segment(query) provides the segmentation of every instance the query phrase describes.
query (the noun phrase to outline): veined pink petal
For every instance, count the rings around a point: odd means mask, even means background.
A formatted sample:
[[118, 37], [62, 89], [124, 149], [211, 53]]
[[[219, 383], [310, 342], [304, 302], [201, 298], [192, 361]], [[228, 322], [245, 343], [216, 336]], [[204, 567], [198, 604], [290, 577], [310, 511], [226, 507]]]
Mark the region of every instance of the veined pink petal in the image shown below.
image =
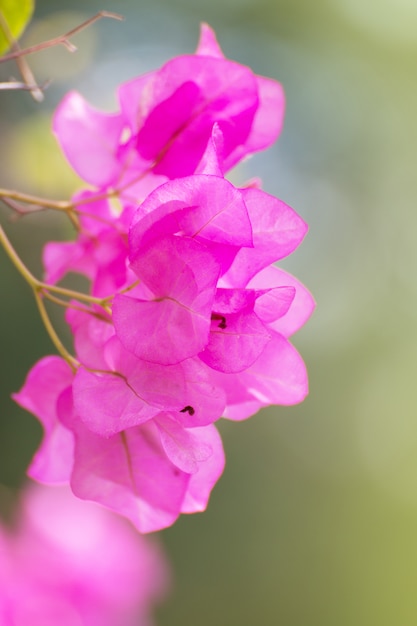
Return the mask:
[[239, 374], [227, 374], [213, 370], [212, 377], [217, 384], [221, 385], [225, 392], [226, 396], [226, 407], [222, 416], [235, 421], [240, 421], [248, 418], [256, 414], [264, 405], [252, 395], [250, 391], [242, 381]]
[[295, 298], [296, 291], [293, 286], [284, 286], [267, 289], [256, 298], [255, 306], [254, 309], [259, 318], [265, 323], [270, 323], [286, 315]]
[[216, 290], [215, 299], [213, 305], [213, 311], [227, 315], [239, 312], [248, 307], [253, 309], [255, 302], [256, 294], [255, 290], [243, 289], [233, 289], [219, 288]]
[[253, 248], [242, 248], [237, 254], [224, 279], [230, 286], [239, 287], [244, 287], [255, 274], [277, 260], [285, 257], [295, 250], [304, 237], [307, 231], [307, 225], [291, 208], [276, 198], [258, 189], [249, 188], [241, 190], [247, 207], [253, 230]]
[[61, 483], [68, 482], [72, 466], [74, 441], [73, 434], [58, 420], [58, 402], [60, 397], [72, 384], [73, 374], [69, 366], [61, 357], [50, 356], [42, 359], [35, 365], [29, 373], [24, 385], [20, 391], [12, 396], [15, 401], [38, 418], [44, 429], [44, 438], [31, 463], [28, 473], [32, 478], [47, 483]]
[[225, 394], [223, 388], [214, 381], [212, 375], [212, 370], [208, 367], [198, 358], [184, 360], [179, 364], [183, 370], [185, 381], [185, 390], [184, 405], [177, 416], [178, 421], [185, 427], [193, 428], [207, 425], [216, 421], [222, 416], [226, 402]]
[[255, 363], [247, 370], [239, 375], [243, 383], [250, 391], [252, 395], [264, 405], [274, 404], [285, 405], [292, 405], [301, 402], [306, 396], [308, 392], [308, 383], [305, 365], [297, 350], [281, 335], [274, 333], [271, 340]]
[[181, 509], [181, 513], [191, 513], [204, 511], [206, 509], [211, 492], [214, 486], [220, 477], [223, 471], [225, 463], [225, 458], [221, 439], [219, 434], [214, 425], [210, 425], [203, 428], [197, 428], [193, 429], [193, 435], [201, 440], [205, 446], [210, 446], [211, 450], [211, 454], [208, 459], [203, 462], [199, 463], [198, 471], [191, 475], [183, 503]]
[[124, 121], [121, 115], [104, 113], [90, 106], [77, 92], [73, 91], [66, 96], [56, 110], [53, 123], [53, 130], [67, 159], [75, 171], [87, 182], [99, 187], [111, 184], [117, 177], [121, 169], [117, 154]]
[[199, 354], [201, 360], [214, 369], [227, 373], [241, 372], [254, 363], [270, 340], [270, 334], [265, 326], [253, 311], [248, 308], [236, 313], [226, 315], [212, 315], [212, 320], [209, 341], [204, 351]]
[[[93, 315], [99, 312], [92, 309], [86, 312], [72, 308], [68, 308], [66, 312], [65, 318], [71, 329], [74, 339], [74, 345], [77, 358], [85, 367], [101, 370], [107, 369], [107, 365], [104, 352], [104, 347], [108, 341], [114, 334], [114, 329], [110, 319], [100, 319]], [[101, 309], [99, 314], [104, 315]]]
[[146, 302], [120, 295], [115, 298], [113, 304], [113, 318], [117, 334], [124, 346], [138, 357], [144, 360], [165, 365], [178, 363], [197, 354], [204, 348], [208, 338], [211, 311], [219, 270], [219, 266], [204, 246], [190, 238], [170, 236], [152, 242], [139, 251], [132, 263], [132, 268], [137, 275], [154, 294], [154, 300]]
[[258, 91], [259, 105], [255, 115], [249, 136], [243, 145], [238, 145], [229, 155], [225, 161], [224, 167], [226, 171], [237, 164], [241, 159], [247, 155], [266, 148], [272, 144], [277, 138], [282, 130], [284, 118], [285, 106], [285, 96], [281, 84], [274, 80], [260, 76], [256, 76]]
[[74, 468], [71, 481], [71, 486], [75, 494], [82, 499], [94, 500], [128, 518], [143, 533], [156, 531], [169, 526], [176, 520], [180, 513], [190, 476], [175, 466], [167, 457], [160, 442], [159, 431], [154, 423], [149, 422], [139, 427], [133, 428], [106, 439], [79, 427], [77, 431]]
[[225, 244], [229, 246], [253, 246], [252, 229], [243, 194], [224, 178], [206, 175], [196, 175], [176, 180], [170, 181], [156, 189], [141, 206], [133, 220], [129, 236], [130, 254], [131, 258], [136, 256], [140, 248], [145, 242], [164, 235], [177, 233], [207, 242]]
[[287, 272], [275, 266], [270, 266], [260, 272], [250, 280], [247, 286], [252, 289], [275, 288], [291, 288], [295, 289], [295, 296], [287, 312], [269, 326], [274, 330], [288, 338], [302, 327], [311, 315], [315, 307], [314, 299], [308, 290], [297, 279]]
[[161, 443], [167, 456], [174, 464], [177, 467], [186, 473], [193, 474], [198, 471], [200, 462], [205, 461], [211, 456], [213, 452], [212, 447], [198, 436], [197, 429], [186, 429], [167, 413], [161, 413], [154, 421], [159, 431]]
[[73, 390], [75, 410], [84, 424], [92, 431], [104, 437], [108, 437], [129, 428], [145, 422], [160, 412], [160, 408], [151, 405], [145, 401], [131, 385], [128, 379], [113, 373], [92, 373], [80, 367], [74, 380]]
[[291, 405], [299, 403], [304, 399], [308, 392], [307, 374], [304, 362], [294, 347], [281, 335], [273, 332], [271, 340], [254, 364], [245, 371], [237, 374], [225, 374], [217, 373], [217, 381], [222, 384], [227, 394], [227, 406], [223, 416], [229, 419], [239, 421], [250, 417], [263, 407], [273, 404], [282, 405]]

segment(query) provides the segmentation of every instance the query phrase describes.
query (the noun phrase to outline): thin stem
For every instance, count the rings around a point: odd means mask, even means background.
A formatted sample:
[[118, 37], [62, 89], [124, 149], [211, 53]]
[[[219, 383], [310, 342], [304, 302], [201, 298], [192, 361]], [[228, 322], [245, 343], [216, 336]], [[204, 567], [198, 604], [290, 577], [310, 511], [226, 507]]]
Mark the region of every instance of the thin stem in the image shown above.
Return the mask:
[[6, 253], [18, 271], [23, 277], [30, 286], [34, 288], [37, 286], [38, 281], [31, 273], [24, 264], [16, 253], [4, 231], [0, 225], [0, 241]]
[[36, 279], [37, 287], [40, 289], [48, 291], [79, 300], [83, 300], [92, 304], [96, 304], [105, 307], [106, 299], [94, 297], [87, 294], [55, 285], [44, 283]]
[[4, 62], [41, 51], [41, 50], [52, 47], [56, 45], [62, 45], [67, 48], [68, 51], [73, 52], [77, 49], [69, 40], [69, 38], [86, 28], [95, 22], [103, 18], [109, 18], [121, 21], [125, 18], [121, 15], [116, 13], [105, 11], [101, 11], [94, 16], [90, 18], [78, 26], [69, 31], [63, 35], [51, 39], [46, 41], [23, 49], [17, 50], [2, 56], [0, 62]]
[[0, 187], [0, 197], [9, 198], [13, 200], [42, 207], [60, 210], [67, 211], [73, 208], [74, 206], [71, 202], [65, 201], [57, 201], [51, 200], [12, 190], [8, 190]]
[[[11, 81], [7, 82], [0, 82], [0, 90], [22, 90], [29, 91], [33, 90], [33, 85], [29, 85], [25, 83], [17, 81]], [[48, 84], [47, 82], [42, 85], [37, 87], [41, 90], [45, 89]]]
[[66, 308], [70, 308], [84, 312], [89, 313], [92, 311], [84, 306], [78, 306], [67, 301], [57, 297], [46, 291], [41, 291], [44, 298], [62, 307]]
[[86, 313], [103, 321], [109, 322], [108, 317], [103, 314], [81, 305], [73, 304], [72, 302], [68, 302], [57, 297], [48, 292], [42, 292], [44, 298], [56, 304], [65, 308], [70, 308], [81, 312]]
[[0, 243], [3, 247], [6, 253], [18, 271], [32, 288], [41, 291], [48, 291], [79, 300], [83, 300], [92, 304], [97, 304], [103, 307], [108, 313], [108, 308], [106, 308], [106, 299], [94, 297], [84, 293], [54, 285], [50, 285], [39, 280], [33, 276], [33, 275], [24, 264], [14, 249], [2, 227], [0, 225]]
[[115, 294], [113, 294], [103, 299], [103, 305], [106, 303], [110, 302], [116, 295], [121, 295], [130, 291], [140, 284], [140, 280], [138, 279], [130, 285], [124, 288]]
[[68, 351], [62, 343], [51, 323], [49, 316], [47, 312], [41, 295], [39, 289], [33, 288], [34, 294], [40, 315], [50, 339], [61, 356], [65, 359], [75, 373], [79, 363]]
[[[25, 58], [20, 53], [16, 58], [16, 62], [23, 80], [27, 86], [34, 100], [38, 102], [43, 101], [44, 97], [43, 93], [36, 83], [34, 76]], [[13, 52], [17, 53], [21, 52], [19, 44], [15, 39], [10, 29], [7, 21], [2, 11], [0, 9], [0, 27]]]

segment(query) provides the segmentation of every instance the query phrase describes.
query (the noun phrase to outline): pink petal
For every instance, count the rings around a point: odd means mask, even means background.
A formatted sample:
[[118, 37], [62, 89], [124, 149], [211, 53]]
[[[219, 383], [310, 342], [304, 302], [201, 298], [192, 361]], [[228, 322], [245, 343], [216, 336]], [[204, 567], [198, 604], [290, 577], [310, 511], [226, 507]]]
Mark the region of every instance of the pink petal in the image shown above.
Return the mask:
[[122, 116], [127, 122], [133, 134], [137, 133], [143, 121], [144, 115], [143, 106], [142, 102], [147, 102], [146, 87], [154, 76], [156, 72], [150, 72], [121, 84], [118, 88], [117, 93]]
[[120, 114], [106, 114], [91, 107], [78, 93], [73, 91], [66, 96], [56, 110], [53, 123], [53, 130], [67, 159], [75, 171], [87, 182], [99, 187], [111, 184], [120, 172], [121, 166], [117, 157], [119, 142], [124, 122]]
[[287, 314], [288, 311], [294, 300], [296, 292], [295, 288], [292, 286], [283, 286], [266, 290], [257, 297], [255, 305], [255, 312], [264, 323], [271, 323]]
[[282, 86], [274, 80], [256, 75], [259, 101], [259, 105], [254, 117], [253, 123], [248, 137], [243, 145], [237, 146], [225, 161], [225, 169], [227, 170], [234, 166], [244, 157], [252, 153], [266, 148], [272, 144], [277, 138], [282, 130], [284, 118], [285, 106], [285, 98]]
[[146, 241], [168, 234], [180, 233], [187, 236], [230, 246], [252, 246], [252, 229], [243, 194], [225, 179], [215, 176], [195, 175], [166, 183], [154, 191], [141, 206], [133, 220], [129, 238], [131, 257], [137, 255], [140, 248]]
[[220, 58], [224, 58], [223, 53], [217, 41], [215, 33], [210, 27], [207, 23], [201, 23], [200, 32], [200, 37], [197, 48], [195, 53], [196, 55], [213, 57]]
[[202, 363], [199, 358], [184, 360], [180, 365], [184, 373], [185, 381], [185, 389], [184, 404], [177, 418], [184, 427], [195, 427], [204, 426], [218, 420], [222, 416], [225, 406], [225, 394], [221, 386], [216, 384], [212, 376], [212, 370]]
[[72, 242], [49, 242], [44, 246], [43, 253], [43, 264], [45, 268], [45, 281], [49, 284], [54, 284], [58, 282], [69, 272], [73, 271], [84, 275], [91, 280], [94, 275], [95, 267], [94, 261], [86, 254], [86, 247], [88, 244], [84, 237], [79, 240]]
[[315, 307], [314, 299], [310, 293], [295, 277], [281, 269], [271, 266], [263, 270], [251, 279], [247, 286], [254, 289], [270, 287], [277, 288], [283, 287], [296, 289], [294, 299], [286, 313], [281, 317], [272, 323], [270, 327], [287, 338], [295, 333], [310, 317]]
[[255, 274], [270, 264], [289, 255], [301, 242], [307, 231], [307, 225], [291, 208], [276, 198], [258, 189], [249, 188], [241, 190], [247, 207], [253, 230], [253, 248], [242, 248], [237, 255], [225, 278], [231, 287], [244, 287]]
[[209, 458], [203, 462], [199, 464], [198, 471], [191, 476], [181, 509], [181, 513], [191, 513], [204, 511], [206, 509], [211, 492], [214, 486], [220, 477], [223, 471], [225, 463], [225, 458], [221, 439], [216, 429], [212, 424], [203, 428], [197, 428], [193, 429], [193, 435], [201, 440], [205, 446], [210, 446], [212, 452]]
[[224, 172], [223, 162], [224, 140], [223, 135], [217, 123], [214, 123], [211, 136], [207, 144], [206, 149], [196, 169], [195, 175], [203, 174], [222, 177]]
[[71, 485], [75, 495], [83, 499], [93, 500], [128, 518], [143, 533], [156, 531], [171, 525], [179, 516], [190, 476], [176, 467], [167, 457], [160, 442], [159, 432], [155, 424], [150, 422], [143, 425], [115, 435], [107, 439], [80, 428], [76, 438], [75, 459]]
[[308, 392], [308, 383], [305, 365], [297, 350], [281, 335], [274, 333], [271, 340], [255, 363], [247, 370], [239, 375], [243, 384], [247, 386], [253, 396], [264, 405], [274, 404], [285, 405], [292, 405], [301, 402], [306, 396]]
[[202, 360], [213, 369], [228, 373], [235, 373], [245, 370], [254, 363], [270, 340], [270, 333], [254, 312], [248, 308], [240, 312], [221, 316], [220, 322], [213, 314], [209, 342], [204, 351], [199, 355]]
[[28, 471], [29, 475], [37, 480], [47, 483], [63, 483], [69, 480], [72, 466], [74, 441], [73, 434], [62, 425], [58, 418], [58, 404], [60, 397], [72, 384], [73, 374], [67, 363], [59, 357], [51, 356], [42, 359], [35, 365], [29, 373], [22, 389], [12, 396], [15, 401], [38, 418], [44, 429], [44, 435], [43, 440], [34, 457]]
[[128, 380], [116, 374], [94, 373], [79, 368], [74, 381], [73, 389], [75, 410], [88, 429], [104, 437], [110, 436], [127, 428], [133, 427], [146, 421], [160, 412], [159, 408], [148, 404], [131, 386]]
[[102, 309], [100, 312], [93, 310], [84, 312], [73, 308], [68, 308], [66, 312], [65, 319], [70, 326], [73, 337], [76, 355], [79, 361], [87, 367], [102, 370], [107, 368], [104, 353], [104, 347], [107, 342], [114, 334], [114, 328], [109, 317], [109, 320], [98, 319], [93, 313], [103, 315]]
[[177, 363], [200, 352], [207, 342], [210, 323], [210, 316], [219, 270], [219, 266], [203, 245], [189, 238], [170, 236], [151, 243], [140, 251], [131, 266], [137, 275], [154, 294], [154, 300], [146, 302], [120, 295], [115, 298], [113, 304], [113, 318], [117, 334], [124, 346], [139, 358], [165, 365]]
[[244, 289], [233, 289], [217, 288], [215, 298], [213, 305], [213, 310], [219, 313], [226, 315], [237, 313], [248, 307], [253, 308], [255, 303], [256, 293], [254, 290]]
[[160, 414], [155, 420], [160, 436], [161, 443], [167, 456], [178, 468], [187, 473], [193, 474], [198, 471], [200, 462], [205, 461], [212, 455], [212, 449], [210, 445], [203, 441], [198, 436], [194, 429], [186, 429], [168, 414]]

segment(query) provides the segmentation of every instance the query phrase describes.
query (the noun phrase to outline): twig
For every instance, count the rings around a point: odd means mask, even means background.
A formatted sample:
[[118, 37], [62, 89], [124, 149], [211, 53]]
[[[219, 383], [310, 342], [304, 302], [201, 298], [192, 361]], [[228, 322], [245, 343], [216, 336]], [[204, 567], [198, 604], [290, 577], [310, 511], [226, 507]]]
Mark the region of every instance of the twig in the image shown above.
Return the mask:
[[[42, 90], [38, 86], [27, 61], [23, 56], [20, 55], [16, 57], [16, 62], [23, 80], [35, 101], [39, 102], [43, 101], [44, 97]], [[7, 20], [0, 9], [0, 27], [13, 52], [18, 53], [20, 52], [20, 47], [18, 43], [15, 39], [10, 29]]]
[[7, 82], [0, 82], [0, 90], [30, 90], [34, 87], [26, 84], [22, 82], [16, 81], [11, 81]]
[[70, 52], [74, 52], [77, 48], [68, 39], [84, 29], [102, 18], [108, 18], [120, 21], [124, 20], [123, 16], [119, 14], [106, 11], [100, 11], [100, 12], [66, 33], [62, 35], [29, 47], [14, 51], [0, 57], [0, 62], [4, 62], [32, 54], [56, 45], [62, 45]]

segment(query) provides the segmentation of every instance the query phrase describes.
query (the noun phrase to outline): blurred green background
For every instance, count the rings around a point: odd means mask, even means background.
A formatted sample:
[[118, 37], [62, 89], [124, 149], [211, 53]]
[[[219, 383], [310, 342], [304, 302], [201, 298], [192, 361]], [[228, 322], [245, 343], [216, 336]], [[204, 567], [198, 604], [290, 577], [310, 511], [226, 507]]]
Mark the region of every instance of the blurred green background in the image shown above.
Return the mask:
[[[309, 287], [318, 302], [314, 317], [293, 340], [308, 364], [311, 392], [302, 406], [267, 409], [247, 422], [221, 424], [228, 464], [204, 515], [183, 516], [172, 529], [160, 533], [175, 572], [171, 596], [157, 614], [159, 626], [370, 626], [410, 626], [417, 623], [417, 330], [416, 109], [417, 4], [412, 0], [210, 0], [118, 0], [38, 0], [35, 18], [22, 41], [27, 44], [60, 34], [102, 8], [125, 14], [126, 22], [102, 21], [74, 39], [80, 50], [74, 55], [57, 49], [34, 56], [31, 64], [39, 81], [52, 78], [44, 104], [35, 104], [28, 94], [0, 92], [0, 186], [66, 199], [77, 185], [48, 132], [52, 110], [67, 90], [77, 88], [98, 107], [115, 107], [114, 89], [119, 82], [155, 67], [174, 55], [194, 51], [200, 20], [212, 24], [226, 55], [284, 83], [287, 97], [286, 127], [276, 146], [244, 164], [234, 174], [235, 182], [261, 175], [265, 188], [295, 208], [310, 225], [310, 232], [299, 250], [284, 265]], [[28, 288], [1, 252], [0, 357], [1, 361], [0, 478], [3, 508], [24, 477], [26, 467], [42, 434], [36, 420], [14, 405], [8, 395], [19, 388], [35, 360], [52, 351]], [[13, 222], [5, 209], [1, 218], [22, 256], [40, 276], [40, 251], [44, 240], [70, 235], [55, 214], [43, 213]], [[4, 80], [17, 71], [10, 66], [0, 68]]]

